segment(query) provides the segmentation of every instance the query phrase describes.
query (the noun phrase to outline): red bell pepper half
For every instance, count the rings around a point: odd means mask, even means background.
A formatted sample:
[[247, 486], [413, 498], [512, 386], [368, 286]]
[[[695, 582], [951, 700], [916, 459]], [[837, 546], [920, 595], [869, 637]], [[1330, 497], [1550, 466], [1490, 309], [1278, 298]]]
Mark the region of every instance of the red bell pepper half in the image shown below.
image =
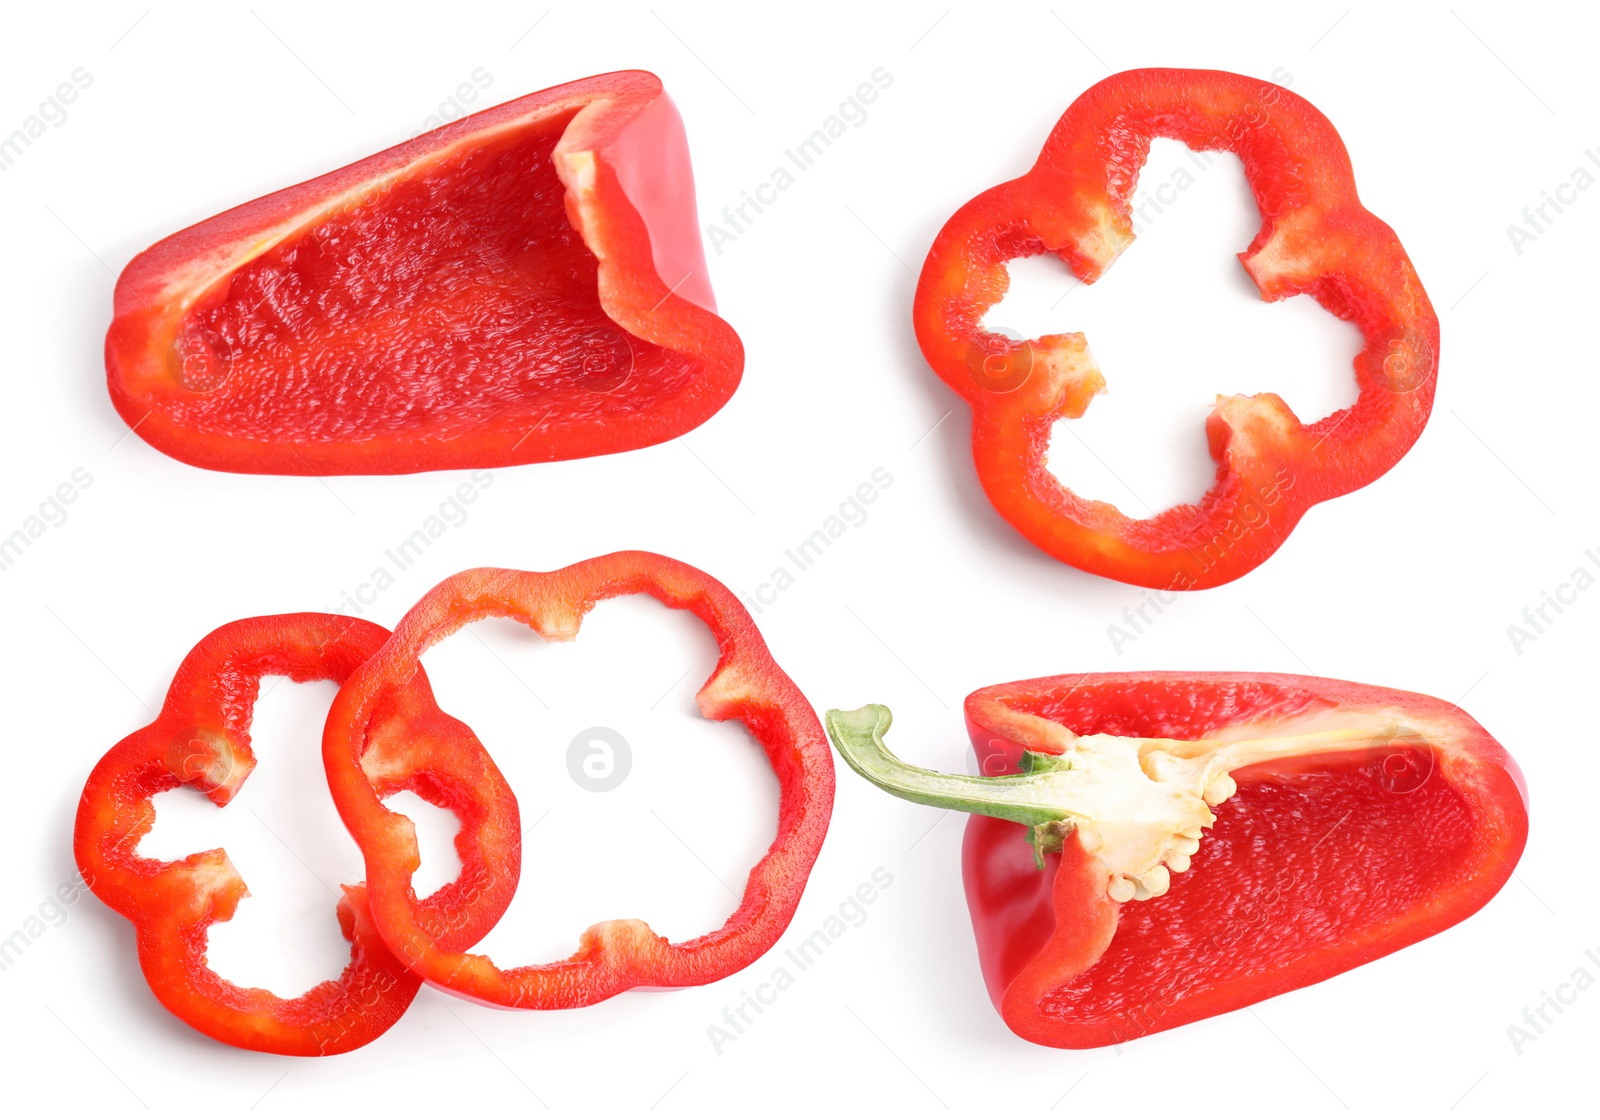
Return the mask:
[[1015, 1034], [1046, 1046], [1088, 1048], [1118, 1043], [1241, 1007], [1322, 980], [1435, 934], [1476, 912], [1507, 882], [1524, 847], [1528, 824], [1522, 775], [1504, 749], [1459, 708], [1431, 697], [1339, 681], [1286, 675], [1162, 673], [1060, 676], [991, 687], [967, 697], [966, 718], [982, 776], [946, 775], [908, 766], [883, 747], [890, 712], [879, 705], [826, 715], [827, 728], [841, 754], [864, 777], [900, 798], [970, 812], [962, 865], [982, 969], [993, 1002]]
[[[335, 1054], [361, 1047], [388, 1029], [410, 1004], [421, 982], [389, 951], [374, 927], [364, 885], [345, 886], [337, 909], [341, 927], [352, 946], [351, 962], [341, 975], [289, 1000], [262, 989], [244, 989], [213, 973], [206, 961], [207, 928], [231, 918], [248, 888], [222, 849], [216, 849], [169, 862], [139, 856], [136, 848], [155, 821], [153, 795], [186, 784], [226, 806], [256, 765], [249, 729], [261, 676], [283, 675], [297, 681], [343, 681], [389, 637], [387, 629], [355, 618], [309, 613], [244, 619], [218, 628], [197, 644], [178, 668], [158, 719], [119, 742], [95, 765], [82, 794], [74, 834], [75, 855], [85, 881], [100, 898], [135, 924], [140, 964], [154, 994], [172, 1013], [209, 1036], [242, 1048], [292, 1055]], [[437, 709], [425, 677], [419, 673], [392, 697], [388, 722], [410, 727], [418, 740], [438, 746], [449, 741], [454, 757], [413, 746], [404, 758], [384, 751], [383, 789], [407, 789], [458, 814], [467, 825], [491, 809], [507, 819], [516, 836], [516, 802], [480, 746], [477, 766], [467, 765], [470, 731]], [[481, 894], [476, 919], [453, 933], [451, 944], [472, 944], [497, 920], [515, 887], [509, 889]], [[468, 868], [482, 864], [463, 837], [457, 847]], [[459, 902], [443, 892], [435, 906]]]
[[[457, 573], [431, 590], [399, 622], [391, 639], [346, 681], [333, 705], [325, 729], [324, 758], [335, 803], [366, 858], [368, 888], [375, 924], [395, 954], [430, 984], [488, 1005], [545, 1009], [587, 1006], [634, 987], [674, 987], [709, 983], [746, 967], [770, 948], [790, 922], [828, 827], [834, 790], [832, 759], [816, 715], [790, 678], [775, 663], [753, 621], [734, 594], [706, 573], [668, 557], [638, 551], [614, 553], [546, 573], [483, 568]], [[575, 955], [561, 962], [501, 970], [491, 959], [445, 943], [412, 892], [411, 873], [419, 863], [415, 835], [404, 818], [384, 808], [363, 752], [393, 704], [392, 698], [421, 674], [419, 658], [427, 649], [471, 622], [490, 617], [516, 618], [548, 640], [571, 640], [597, 601], [628, 594], [648, 594], [668, 607], [690, 611], [710, 628], [721, 652], [716, 667], [697, 695], [700, 710], [709, 720], [739, 720], [763, 748], [780, 784], [778, 835], [749, 875], [741, 903], [721, 929], [686, 942], [671, 944], [639, 920], [604, 921], [584, 932]], [[502, 906], [470, 922], [478, 928], [497, 919]], [[468, 897], [463, 903], [470, 915], [477, 904]]]
[[[1272, 83], [1219, 71], [1144, 69], [1115, 74], [1087, 90], [1061, 116], [1032, 170], [969, 201], [940, 229], [924, 265], [913, 305], [916, 336], [931, 367], [973, 409], [973, 453], [981, 482], [994, 507], [1036, 546], [1077, 568], [1134, 584], [1176, 590], [1212, 587], [1236, 579], [1272, 555], [1311, 505], [1361, 488], [1392, 467], [1417, 439], [1432, 409], [1439, 348], [1439, 324], [1421, 282], [1393, 230], [1361, 206], [1345, 146], [1329, 121], [1308, 101]], [[1217, 480], [1198, 505], [1182, 504], [1147, 519], [1130, 518], [1109, 503], [1080, 499], [1045, 469], [1052, 426], [1058, 418], [1079, 418], [1106, 384], [1081, 332], [1018, 341], [985, 331], [981, 320], [1008, 290], [1007, 260], [1050, 252], [1087, 284], [1096, 281], [1134, 239], [1130, 201], [1153, 137], [1177, 139], [1195, 150], [1227, 150], [1239, 155], [1261, 215], [1262, 228], [1240, 259], [1266, 301], [1307, 292], [1330, 312], [1359, 326], [1366, 344], [1353, 363], [1360, 395], [1352, 407], [1305, 425], [1278, 395], [1218, 396], [1206, 428]]]
[[678, 112], [654, 74], [629, 70], [568, 83], [477, 113], [327, 175], [239, 206], [163, 240], [131, 261], [118, 281], [105, 354], [110, 394], [124, 421], [155, 448], [193, 465], [250, 474], [381, 474], [527, 463], [618, 452], [676, 438], [709, 418], [735, 391], [744, 363], [739, 337], [716, 314], [701, 246], [687, 145]]

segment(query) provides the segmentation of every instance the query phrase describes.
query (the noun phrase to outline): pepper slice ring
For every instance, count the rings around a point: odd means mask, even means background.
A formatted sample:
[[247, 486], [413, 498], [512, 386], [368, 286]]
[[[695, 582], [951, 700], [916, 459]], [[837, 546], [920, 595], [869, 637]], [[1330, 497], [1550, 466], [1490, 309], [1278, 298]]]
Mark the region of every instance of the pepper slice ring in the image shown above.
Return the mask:
[[[353, 956], [342, 974], [293, 999], [232, 984], [206, 964], [206, 929], [216, 921], [228, 921], [249, 889], [220, 847], [170, 862], [139, 856], [137, 846], [155, 822], [154, 795], [187, 784], [223, 807], [231, 801], [255, 766], [249, 731], [260, 678], [268, 674], [341, 683], [389, 637], [387, 629], [347, 616], [306, 613], [244, 619], [224, 625], [202, 639], [180, 664], [157, 720], [121, 740], [97, 764], [84, 787], [74, 830], [75, 856], [85, 882], [100, 898], [135, 924], [140, 964], [155, 996], [176, 1016], [211, 1037], [238, 1047], [287, 1055], [328, 1055], [356, 1049], [385, 1032], [410, 1005], [421, 982], [389, 951], [373, 925], [364, 885], [344, 886], [337, 915]], [[516, 801], [481, 747], [471, 783], [460, 781], [461, 763], [471, 755], [457, 747], [453, 762], [423, 751], [385, 775], [386, 790], [409, 789], [469, 820], [486, 805], [475, 805], [467, 788], [490, 791], [486, 804], [516, 827]], [[395, 710], [421, 735], [470, 736], [465, 727], [436, 709], [426, 677], [418, 673], [396, 696]], [[449, 933], [451, 944], [470, 944], [482, 936], [508, 903], [511, 891], [482, 893], [479, 914]], [[454, 899], [443, 891], [428, 904], [447, 907]], [[472, 865], [471, 851], [458, 841], [464, 864]]]
[[[1278, 548], [1310, 506], [1368, 485], [1393, 466], [1417, 439], [1431, 412], [1439, 354], [1439, 323], [1421, 283], [1394, 231], [1361, 205], [1348, 155], [1333, 126], [1310, 102], [1270, 82], [1217, 71], [1146, 69], [1114, 74], [1079, 96], [1054, 127], [1033, 169], [968, 201], [939, 231], [921, 272], [913, 312], [918, 342], [932, 369], [973, 408], [973, 454], [983, 488], [996, 509], [1038, 548], [1082, 570], [1143, 586], [1180, 591], [1218, 586], [1251, 571]], [[1351, 407], [1305, 425], [1276, 393], [1219, 397], [1206, 425], [1217, 481], [1198, 504], [1181, 504], [1148, 519], [1130, 518], [1110, 503], [1081, 499], [1049, 473], [1045, 464], [1054, 421], [1079, 418], [1106, 384], [1081, 333], [1017, 340], [983, 329], [982, 320], [1008, 289], [1007, 260], [1049, 252], [1058, 255], [1085, 284], [1097, 280], [1134, 238], [1130, 201], [1153, 137], [1177, 139], [1195, 150], [1229, 150], [1241, 157], [1263, 226], [1240, 259], [1266, 301], [1304, 293], [1361, 330], [1366, 344], [1353, 363], [1360, 396]]]
[[[331, 710], [325, 731], [324, 759], [339, 812], [364, 853], [374, 922], [391, 949], [429, 984], [486, 1004], [535, 1009], [583, 1007], [637, 986], [676, 987], [710, 982], [742, 969], [766, 952], [788, 926], [827, 829], [835, 784], [830, 750], [816, 715], [791, 679], [776, 665], [750, 616], [732, 592], [705, 573], [671, 558], [635, 551], [609, 554], [548, 573], [479, 568], [456, 574], [429, 591], [396, 626], [393, 637], [345, 683]], [[515, 618], [549, 640], [572, 640], [585, 614], [604, 598], [646, 593], [670, 608], [688, 610], [708, 626], [720, 646], [718, 663], [696, 698], [707, 719], [740, 721], [762, 746], [780, 782], [779, 819], [774, 843], [751, 871], [739, 906], [720, 929], [685, 942], [672, 944], [638, 920], [603, 921], [583, 933], [577, 952], [563, 961], [501, 970], [490, 958], [441, 944], [419, 908], [410, 880], [418, 861], [414, 831], [398, 826], [397, 815], [384, 808], [363, 772], [362, 752], [393, 693], [419, 674], [421, 654], [470, 622], [492, 617]]]

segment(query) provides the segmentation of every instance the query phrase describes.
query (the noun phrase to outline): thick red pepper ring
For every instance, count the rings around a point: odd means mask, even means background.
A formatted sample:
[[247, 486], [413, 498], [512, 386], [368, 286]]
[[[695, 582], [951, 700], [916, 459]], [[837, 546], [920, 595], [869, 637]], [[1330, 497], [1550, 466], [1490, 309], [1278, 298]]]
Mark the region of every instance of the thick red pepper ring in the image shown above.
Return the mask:
[[[430, 984], [487, 1004], [536, 1009], [583, 1007], [637, 986], [672, 987], [709, 983], [744, 968], [770, 948], [790, 922], [829, 824], [834, 786], [831, 756], [816, 716], [791, 679], [774, 662], [752, 619], [732, 592], [707, 574], [676, 560], [643, 551], [617, 552], [547, 573], [480, 568], [456, 574], [429, 591], [396, 626], [393, 637], [344, 684], [333, 706], [325, 730], [324, 760], [341, 817], [365, 853], [369, 894], [376, 925], [393, 951]], [[500, 970], [489, 958], [442, 944], [412, 892], [410, 870], [417, 865], [416, 837], [400, 817], [384, 808], [357, 760], [392, 701], [421, 672], [420, 655], [470, 622], [492, 617], [516, 618], [548, 640], [572, 640], [585, 614], [602, 600], [628, 594], [648, 594], [668, 607], [691, 611], [711, 630], [721, 651], [716, 668], [697, 694], [700, 710], [709, 720], [739, 720], [764, 749], [780, 783], [779, 819], [775, 841], [750, 873], [740, 905], [720, 930], [673, 945], [639, 920], [605, 921], [584, 932], [575, 955], [557, 963]]]
[[167, 238], [132, 260], [119, 279], [105, 353], [110, 395], [126, 423], [159, 451], [200, 467], [250, 473], [308, 474], [393, 473], [517, 464], [613, 453], [673, 439], [704, 422], [728, 400], [739, 382], [744, 357], [738, 335], [716, 315], [700, 240], [687, 144], [680, 116], [654, 74], [631, 70], [582, 79], [477, 113], [327, 175], [247, 203]]
[[[1036, 546], [1077, 568], [1134, 584], [1176, 590], [1212, 587], [1236, 579], [1272, 555], [1311, 505], [1361, 488], [1391, 468], [1417, 439], [1432, 409], [1439, 348], [1439, 321], [1396, 234], [1359, 202], [1347, 151], [1331, 123], [1306, 100], [1269, 82], [1218, 71], [1146, 69], [1117, 73], [1085, 91], [1060, 118], [1032, 170], [969, 201], [943, 226], [926, 260], [913, 304], [916, 335], [930, 366], [973, 407], [973, 454], [984, 489], [997, 510]], [[1153, 137], [1175, 138], [1196, 150], [1229, 150], [1240, 156], [1262, 218], [1262, 229], [1240, 258], [1266, 301], [1308, 292], [1327, 310], [1358, 325], [1367, 343], [1354, 362], [1360, 397], [1352, 406], [1306, 426], [1277, 394], [1219, 397], [1206, 426], [1217, 481], [1198, 505], [1180, 505], [1148, 519], [1129, 518], [1109, 503], [1080, 499], [1045, 469], [1052, 424], [1059, 418], [1079, 418], [1106, 384], [1082, 334], [1053, 335], [1020, 342], [983, 330], [981, 320], [1008, 290], [1008, 259], [1055, 252], [1085, 284], [1095, 282], [1134, 238], [1130, 200]]]
[[863, 776], [900, 797], [972, 813], [962, 854], [964, 879], [982, 970], [994, 1004], [1015, 1034], [1046, 1046], [1085, 1048], [1114, 1044], [1236, 1009], [1327, 978], [1430, 936], [1474, 914], [1508, 881], [1526, 842], [1528, 819], [1522, 775], [1502, 747], [1459, 708], [1430, 696], [1286, 674], [1072, 674], [997, 686], [972, 693], [964, 707], [981, 777], [935, 774], [900, 762], [882, 746], [889, 713], [881, 706], [828, 714], [828, 726], [842, 754]]
[[[390, 636], [387, 629], [345, 616], [306, 613], [245, 619], [222, 626], [203, 639], [180, 664], [158, 719], [118, 743], [98, 762], [83, 791], [74, 832], [75, 855], [85, 881], [100, 898], [135, 924], [140, 965], [155, 995], [173, 1014], [215, 1039], [243, 1048], [304, 1056], [340, 1053], [360, 1047], [388, 1029], [408, 1007], [421, 983], [387, 948], [372, 923], [365, 886], [346, 886], [337, 914], [353, 955], [343, 974], [291, 1000], [219, 978], [206, 964], [206, 930], [213, 922], [230, 920], [248, 888], [220, 848], [170, 862], [141, 857], [135, 849], [156, 820], [152, 796], [185, 784], [201, 791], [219, 806], [227, 805], [257, 763], [250, 744], [250, 725], [261, 676], [342, 682]], [[515, 800], [480, 746], [475, 766], [468, 763], [470, 732], [436, 708], [425, 677], [419, 675], [395, 695], [389, 718], [409, 727], [434, 750], [419, 749], [383, 772], [385, 791], [408, 789], [459, 814], [465, 824], [489, 811], [509, 819], [510, 835], [517, 836]], [[512, 895], [506, 890], [479, 899], [476, 920], [457, 934], [457, 944], [470, 944], [486, 932]], [[473, 862], [469, 844], [457, 841], [464, 862]], [[429, 905], [451, 905], [449, 895]]]

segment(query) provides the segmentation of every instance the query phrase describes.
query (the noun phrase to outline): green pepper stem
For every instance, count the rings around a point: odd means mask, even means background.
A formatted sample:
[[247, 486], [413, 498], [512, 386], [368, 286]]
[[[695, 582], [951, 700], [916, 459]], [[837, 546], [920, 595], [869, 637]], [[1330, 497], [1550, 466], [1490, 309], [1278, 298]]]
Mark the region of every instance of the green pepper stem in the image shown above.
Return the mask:
[[836, 749], [853, 770], [881, 789], [904, 800], [935, 807], [994, 817], [1034, 827], [1061, 821], [1070, 815], [1062, 808], [1039, 802], [1041, 781], [1038, 773], [992, 776], [955, 775], [928, 770], [905, 763], [888, 750], [882, 738], [892, 723], [891, 711], [883, 705], [870, 704], [853, 711], [828, 710], [824, 723]]

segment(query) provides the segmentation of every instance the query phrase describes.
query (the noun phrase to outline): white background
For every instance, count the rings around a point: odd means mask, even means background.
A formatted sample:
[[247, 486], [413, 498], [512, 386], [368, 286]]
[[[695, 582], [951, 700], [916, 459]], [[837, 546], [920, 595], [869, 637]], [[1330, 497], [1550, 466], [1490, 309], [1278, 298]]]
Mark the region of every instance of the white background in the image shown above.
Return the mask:
[[[593, 73], [636, 66], [660, 73], [688, 123], [703, 224], [760, 182], [877, 67], [894, 77], [870, 112], [709, 265], [721, 309], [749, 351], [744, 383], [727, 408], [682, 441], [608, 458], [508, 469], [366, 615], [389, 626], [436, 580], [471, 565], [548, 569], [620, 547], [653, 549], [694, 563], [748, 594], [877, 467], [894, 480], [856, 526], [758, 618], [777, 657], [819, 709], [885, 701], [897, 714], [891, 745], [928, 766], [965, 767], [960, 700], [980, 685], [1066, 671], [1164, 669], [1309, 671], [1460, 699], [1520, 760], [1532, 791], [1533, 834], [1517, 876], [1483, 912], [1442, 935], [1313, 988], [1113, 1050], [1077, 1053], [1035, 1048], [1008, 1033], [983, 993], [957, 868], [960, 819], [890, 800], [843, 771], [833, 826], [793, 925], [773, 955], [719, 984], [561, 1013], [494, 1012], [425, 990], [391, 1033], [349, 1057], [310, 1061], [244, 1053], [213, 1044], [164, 1013], [137, 972], [130, 925], [88, 897], [0, 974], [0, 1090], [13, 1113], [54, 1107], [282, 1115], [396, 1108], [725, 1115], [869, 1110], [1152, 1115], [1219, 1107], [1241, 1115], [1389, 1110], [1493, 1115], [1588, 1097], [1600, 998], [1590, 990], [1519, 1056], [1506, 1030], [1600, 946], [1600, 907], [1591, 883], [1598, 592], [1586, 594], [1520, 652], [1506, 630], [1600, 546], [1593, 492], [1595, 250], [1600, 190], [1590, 190], [1518, 254], [1506, 230], [1600, 145], [1592, 75], [1596, 27], [1573, 13], [1266, 5], [1208, 17], [1156, 4], [874, 9], [864, 4], [603, 10], [599, 5], [329, 5], [268, 0], [257, 10], [134, 4], [12, 7], [5, 17], [0, 133], [10, 133], [78, 66], [94, 79], [67, 115], [0, 174], [5, 409], [0, 410], [0, 535], [17, 527], [77, 467], [94, 482], [0, 579], [9, 787], [0, 827], [0, 937], [23, 925], [73, 869], [69, 833], [81, 782], [104, 749], [154, 716], [177, 661], [211, 627], [245, 615], [335, 607], [466, 475], [317, 479], [234, 476], [185, 467], [126, 434], [105, 393], [100, 352], [116, 271], [153, 240], [238, 202], [341, 166], [416, 133], [477, 67], [494, 79], [480, 106]], [[909, 326], [914, 273], [939, 225], [967, 197], [1028, 167], [1059, 112], [1107, 71], [1148, 65], [1199, 65], [1287, 79], [1335, 122], [1350, 148], [1365, 203], [1399, 231], [1441, 313], [1444, 353], [1435, 417], [1408, 458], [1369, 489], [1314, 509], [1272, 560], [1232, 586], [1189, 595], [1119, 650], [1106, 631], [1141, 592], [1061, 566], [1025, 543], [986, 504], [970, 467], [967, 412], [922, 363]], [[504, 965], [564, 956], [590, 921], [637, 915], [674, 938], [716, 927], [772, 831], [775, 785], [741, 731], [695, 719], [691, 697], [715, 653], [693, 620], [632, 601], [601, 606], [575, 645], [547, 648], [510, 627], [478, 626], [428, 658], [444, 706], [473, 723], [515, 784], [529, 831], [523, 890], [487, 945]], [[1061, 267], [1019, 268], [1016, 294], [989, 321], [1024, 333], [1085, 328], [1112, 388], [1056, 447], [1062, 477], [1135, 513], [1200, 494], [1211, 476], [1200, 427], [1214, 393], [1277, 390], [1308, 420], [1351, 400], [1354, 335], [1313, 306], [1261, 305], [1234, 260], [1255, 223], [1236, 163], [1218, 162], [1094, 288], [1073, 290]], [[328, 886], [361, 874], [321, 782], [316, 740], [331, 688], [283, 686], [260, 704], [257, 775], [225, 812], [183, 792], [164, 797], [146, 851], [166, 857], [225, 843], [255, 893], [211, 944], [222, 974], [291, 994], [337, 972], [345, 956]], [[706, 1030], [880, 867], [894, 883], [742, 1036], [716, 1053]], [[617, 728], [632, 746], [633, 770], [612, 794], [586, 793], [567, 776], [568, 741], [594, 724]], [[1168, 176], [1182, 154], [1159, 144], [1146, 183]]]

